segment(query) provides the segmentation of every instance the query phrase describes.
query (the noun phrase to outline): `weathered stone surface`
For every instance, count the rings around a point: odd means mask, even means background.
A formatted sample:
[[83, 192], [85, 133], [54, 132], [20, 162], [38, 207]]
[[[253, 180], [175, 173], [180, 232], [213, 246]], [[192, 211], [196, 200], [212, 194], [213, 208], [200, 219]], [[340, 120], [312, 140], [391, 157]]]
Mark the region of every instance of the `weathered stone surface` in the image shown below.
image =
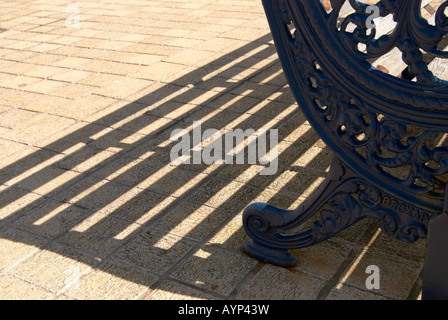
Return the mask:
[[[248, 238], [242, 226], [242, 212], [249, 203], [262, 200], [286, 209], [294, 209], [304, 204], [322, 183], [327, 173], [332, 154], [300, 110], [287, 83], [277, 56], [263, 8], [259, 0], [229, 1], [204, 0], [198, 1], [112, 1], [104, 0], [73, 2], [16, 1], [0, 0], [0, 299], [263, 299], [417, 299], [420, 288], [425, 242], [408, 245], [381, 234], [368, 246], [373, 223], [367, 219], [339, 234], [329, 242], [292, 252], [297, 261], [297, 267], [284, 269], [262, 263], [242, 253]], [[227, 164], [172, 164], [169, 155], [176, 141], [170, 139], [174, 129], [186, 129], [190, 135], [194, 121], [200, 121], [203, 129], [278, 129], [278, 171], [272, 176], [259, 176], [262, 163]], [[377, 265], [380, 270], [380, 290], [368, 290], [365, 285], [368, 265]], [[79, 9], [79, 26], [69, 16], [68, 9]], [[302, 229], [311, 228], [313, 221], [308, 221]], [[443, 1], [433, 0], [435, 6]]]

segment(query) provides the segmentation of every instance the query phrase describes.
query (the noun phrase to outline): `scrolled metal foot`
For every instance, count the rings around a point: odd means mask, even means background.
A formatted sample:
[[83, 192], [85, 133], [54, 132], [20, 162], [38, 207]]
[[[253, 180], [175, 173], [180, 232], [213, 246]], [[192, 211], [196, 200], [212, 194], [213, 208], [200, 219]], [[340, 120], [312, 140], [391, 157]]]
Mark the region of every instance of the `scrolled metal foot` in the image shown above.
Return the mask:
[[[318, 244], [332, 237], [363, 219], [368, 217], [380, 221], [379, 225], [383, 231], [397, 239], [412, 242], [419, 238], [425, 237], [428, 221], [433, 217], [434, 213], [426, 212], [384, 192], [357, 174], [335, 156], [328, 175], [317, 194], [300, 207], [294, 210], [285, 210], [266, 203], [254, 203], [247, 207], [243, 213], [243, 224], [246, 234], [252, 239], [245, 245], [245, 251], [254, 258], [280, 266], [294, 266], [296, 262], [288, 250], [303, 248]], [[313, 225], [310, 229], [303, 231], [302, 225], [310, 219], [315, 219]]]
[[[302, 248], [319, 243], [333, 236], [347, 227], [360, 220], [363, 216], [360, 209], [356, 206], [355, 201], [350, 195], [359, 188], [359, 181], [353, 178], [352, 172], [347, 170], [335, 157], [329, 175], [317, 194], [304, 205], [295, 210], [285, 210], [266, 203], [256, 202], [247, 207], [243, 213], [243, 224], [246, 234], [252, 239], [245, 245], [245, 250], [249, 255], [262, 261], [285, 267], [295, 266], [296, 260], [288, 251], [292, 249]], [[295, 229], [303, 224], [322, 208], [326, 203], [330, 203], [334, 210], [321, 210], [321, 220], [314, 223], [314, 228], [302, 232], [294, 233]]]
[[247, 234], [253, 239], [246, 244], [245, 251], [251, 256], [261, 261], [284, 267], [288, 267], [295, 266], [296, 262], [293, 256], [288, 252], [287, 248], [282, 248], [278, 241], [276, 236], [278, 229], [288, 223], [288, 218], [291, 218], [292, 211], [280, 209], [276, 207], [266, 203], [257, 202], [252, 204], [246, 208], [243, 214], [243, 224]]
[[292, 267], [296, 266], [296, 260], [289, 251], [285, 249], [273, 248], [265, 246], [252, 240], [248, 241], [244, 248], [246, 253], [250, 256], [258, 260], [278, 266], [286, 268]]

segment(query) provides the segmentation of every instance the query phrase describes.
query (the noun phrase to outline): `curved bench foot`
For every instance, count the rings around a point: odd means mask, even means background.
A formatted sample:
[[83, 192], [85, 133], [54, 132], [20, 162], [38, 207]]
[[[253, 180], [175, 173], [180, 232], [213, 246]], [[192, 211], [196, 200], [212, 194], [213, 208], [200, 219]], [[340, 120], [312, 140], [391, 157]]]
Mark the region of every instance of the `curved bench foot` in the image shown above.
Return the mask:
[[[247, 234], [251, 237], [245, 248], [246, 252], [255, 258], [281, 266], [295, 266], [295, 259], [287, 250], [302, 248], [317, 244], [330, 238], [360, 220], [366, 217], [364, 208], [352, 197], [353, 193], [361, 192], [369, 201], [375, 201], [375, 192], [371, 191], [364, 189], [360, 189], [362, 181], [358, 178], [336, 158], [332, 164], [330, 172], [318, 193], [304, 205], [295, 210], [285, 210], [266, 203], [254, 203], [248, 206], [243, 213], [243, 225]], [[320, 211], [320, 219], [314, 223], [314, 227], [303, 232], [297, 229]], [[321, 210], [327, 203], [333, 208], [329, 210]]]
[[250, 256], [263, 262], [269, 263], [278, 266], [287, 268], [290, 267], [294, 267], [296, 264], [296, 260], [289, 251], [285, 249], [273, 248], [257, 243], [252, 240], [247, 242], [244, 248], [246, 253]]
[[[325, 241], [358, 222], [367, 217], [378, 220], [382, 230], [394, 238], [410, 242], [426, 237], [428, 222], [434, 217], [435, 213], [425, 212], [409, 203], [404, 202], [393, 195], [388, 194], [358, 175], [335, 156], [330, 171], [325, 181], [315, 196], [308, 200], [305, 204], [294, 210], [285, 210], [266, 203], [254, 203], [248, 206], [243, 213], [243, 225], [247, 235], [251, 238], [245, 249], [248, 254], [260, 260], [281, 266], [293, 266], [296, 262], [288, 250], [297, 249], [311, 246]], [[304, 232], [302, 226], [311, 219], [315, 219], [312, 227]], [[404, 215], [403, 210], [410, 213]]]

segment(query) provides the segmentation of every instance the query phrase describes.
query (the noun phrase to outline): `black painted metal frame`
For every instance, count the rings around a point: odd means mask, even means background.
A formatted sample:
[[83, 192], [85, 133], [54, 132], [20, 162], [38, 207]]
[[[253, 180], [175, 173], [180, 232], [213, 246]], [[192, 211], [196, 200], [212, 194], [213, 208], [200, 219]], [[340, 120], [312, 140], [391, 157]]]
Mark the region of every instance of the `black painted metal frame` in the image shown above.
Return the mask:
[[[448, 216], [444, 209], [446, 177], [448, 173], [448, 148], [441, 143], [448, 131], [448, 82], [438, 78], [429, 70], [423, 52], [441, 58], [448, 58], [448, 52], [439, 49], [441, 40], [448, 33], [447, 0], [437, 9], [434, 26], [421, 17], [421, 0], [381, 0], [376, 4], [382, 17], [393, 15], [396, 25], [391, 33], [376, 38], [374, 29], [367, 29], [369, 15], [366, 4], [355, 0], [348, 0], [355, 12], [340, 21], [339, 12], [346, 0], [331, 0], [331, 10], [327, 11], [319, 0], [262, 0], [284, 73], [299, 105], [316, 131], [335, 154], [331, 169], [319, 192], [304, 205], [294, 210], [284, 210], [265, 203], [255, 203], [247, 207], [243, 215], [244, 228], [251, 239], [244, 248], [252, 257], [281, 266], [293, 266], [296, 262], [289, 250], [310, 246], [324, 241], [366, 217], [378, 220], [383, 231], [398, 239], [412, 242], [419, 238], [429, 238], [423, 288], [423, 299], [448, 299]], [[373, 67], [370, 61], [390, 52], [394, 47], [400, 50], [412, 80], [392, 76]], [[302, 225], [317, 213], [320, 217], [311, 229], [295, 233], [290, 231]], [[357, 26], [350, 32], [346, 31], [349, 25]]]

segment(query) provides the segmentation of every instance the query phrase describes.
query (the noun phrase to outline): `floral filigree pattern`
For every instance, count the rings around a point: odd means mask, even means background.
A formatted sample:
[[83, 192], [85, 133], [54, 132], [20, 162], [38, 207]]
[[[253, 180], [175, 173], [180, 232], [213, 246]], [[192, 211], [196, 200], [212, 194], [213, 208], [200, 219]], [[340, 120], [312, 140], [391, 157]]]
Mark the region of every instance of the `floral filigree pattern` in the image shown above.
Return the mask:
[[[379, 9], [380, 17], [392, 15], [396, 25], [392, 32], [376, 39], [376, 28], [370, 29], [366, 26], [370, 16], [366, 9], [367, 5], [355, 0], [349, 0], [351, 6], [355, 9], [354, 13], [347, 16], [342, 23], [340, 32], [344, 42], [353, 54], [365, 59], [377, 58], [387, 53], [396, 47], [403, 53], [403, 60], [409, 67], [409, 71], [418, 81], [428, 83], [446, 83], [433, 75], [424, 60], [422, 50], [435, 56], [443, 58], [448, 57], [448, 52], [438, 49], [439, 44], [448, 32], [448, 20], [444, 10], [448, 7], [448, 1], [444, 2], [438, 9], [435, 16], [435, 26], [431, 25], [422, 17], [420, 12], [421, 0], [380, 0], [376, 5]], [[344, 1], [332, 1], [335, 9], [328, 15], [337, 15]], [[356, 29], [352, 32], [346, 32], [348, 24], [356, 24]], [[361, 52], [358, 47], [359, 42], [365, 45], [365, 50]]]
[[[321, 133], [325, 130], [331, 134], [332, 138], [330, 145], [342, 144], [346, 153], [351, 155], [356, 161], [362, 162], [369, 171], [387, 178], [389, 182], [418, 194], [426, 194], [437, 198], [443, 196], [441, 192], [445, 183], [439, 177], [448, 173], [448, 167], [446, 159], [448, 155], [448, 150], [445, 146], [432, 147], [429, 142], [447, 130], [438, 130], [428, 127], [421, 126], [417, 132], [413, 132], [407, 127], [412, 125], [412, 121], [394, 116], [385, 115], [375, 110], [370, 102], [356, 95], [347, 93], [347, 88], [331, 80], [333, 74], [326, 68], [315, 68], [321, 63], [306, 41], [297, 25], [288, 43], [298, 74], [296, 80], [302, 82], [302, 89], [306, 89], [306, 94], [312, 98], [312, 117], [319, 117]], [[411, 4], [419, 5], [420, 1], [403, 2], [399, 1], [380, 1], [383, 14], [395, 10], [399, 11], [397, 19], [404, 15], [405, 11], [414, 8]], [[283, 20], [289, 22], [294, 21], [291, 12], [287, 10], [288, 6], [287, 1], [280, 1], [282, 10]], [[400, 169], [407, 172], [400, 179], [388, 169]], [[353, 7], [362, 12], [365, 5], [355, 1], [351, 1]], [[389, 102], [383, 100], [380, 109], [387, 110]], [[342, 156], [344, 160], [351, 161], [346, 157]], [[352, 19], [350, 14], [346, 19]], [[393, 37], [398, 39], [397, 35]]]

